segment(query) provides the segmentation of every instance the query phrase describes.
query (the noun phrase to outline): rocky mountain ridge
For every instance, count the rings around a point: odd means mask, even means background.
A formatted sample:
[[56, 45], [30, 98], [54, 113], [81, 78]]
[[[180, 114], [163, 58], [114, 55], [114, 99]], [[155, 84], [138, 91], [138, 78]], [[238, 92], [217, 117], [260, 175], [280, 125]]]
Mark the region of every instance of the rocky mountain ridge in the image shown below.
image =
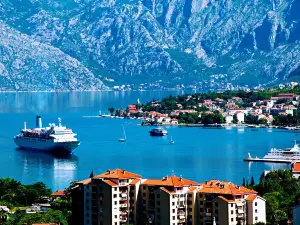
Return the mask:
[[[24, 63], [32, 70], [25, 69], [21, 64], [17, 70], [10, 66], [17, 59], [7, 58], [1, 52], [0, 62], [5, 68], [7, 81], [3, 81], [9, 88], [21, 90], [38, 88], [43, 89], [101, 89], [105, 88], [101, 80], [105, 77], [113, 78], [116, 82], [108, 85], [134, 82], [139, 83], [152, 82], [162, 80], [171, 86], [177, 83], [187, 84], [209, 82], [212, 88], [216, 85], [226, 86], [228, 83], [253, 86], [270, 84], [292, 78], [298, 80], [300, 64], [300, 2], [295, 0], [268, 0], [264, 1], [218, 0], [186, 0], [182, 1], [160, 0], [106, 0], [102, 1], [88, 0], [0, 0], [0, 18], [2, 29], [7, 30], [6, 35], [13, 30], [28, 41], [46, 46], [45, 56], [40, 55], [32, 68], [30, 59]], [[59, 52], [63, 59], [62, 66], [48, 58], [54, 55], [48, 52]], [[53, 69], [45, 73], [42, 65], [44, 61], [52, 65]], [[27, 77], [31, 77], [35, 74], [36, 81], [28, 80], [26, 85], [19, 85]], [[29, 50], [24, 51], [26, 57], [32, 57]], [[50, 75], [54, 70], [63, 72]], [[14, 45], [23, 47], [15, 41]], [[47, 83], [51, 77], [54, 82]], [[3, 48], [0, 40], [0, 49]]]

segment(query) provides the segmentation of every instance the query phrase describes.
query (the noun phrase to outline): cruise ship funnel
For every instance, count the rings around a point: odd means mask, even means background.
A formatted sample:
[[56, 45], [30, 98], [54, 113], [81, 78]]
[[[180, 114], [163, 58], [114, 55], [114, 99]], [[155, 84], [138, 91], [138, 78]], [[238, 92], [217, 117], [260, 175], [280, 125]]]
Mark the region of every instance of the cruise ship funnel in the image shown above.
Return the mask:
[[42, 120], [41, 116], [37, 116], [36, 119], [36, 128], [42, 128]]

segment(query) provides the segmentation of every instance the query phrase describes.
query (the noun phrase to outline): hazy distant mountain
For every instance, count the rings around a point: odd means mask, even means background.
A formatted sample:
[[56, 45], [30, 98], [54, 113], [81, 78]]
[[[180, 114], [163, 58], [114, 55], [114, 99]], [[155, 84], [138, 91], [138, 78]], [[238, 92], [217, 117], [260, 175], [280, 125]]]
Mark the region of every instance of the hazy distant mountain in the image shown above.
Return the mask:
[[0, 29], [5, 32], [0, 32], [0, 47], [0, 69], [2, 88], [35, 89], [100, 89], [104, 87], [101, 81], [105, 77], [113, 78], [118, 83], [145, 82], [153, 80], [163, 80], [172, 83], [191, 83], [197, 81], [231, 82], [253, 86], [291, 78], [298, 79], [300, 67], [300, 1], [292, 0], [253, 0], [249, 1], [235, 0], [186, 0], [182, 1], [160, 0], [146, 0], [142, 1], [126, 0], [0, 0]]

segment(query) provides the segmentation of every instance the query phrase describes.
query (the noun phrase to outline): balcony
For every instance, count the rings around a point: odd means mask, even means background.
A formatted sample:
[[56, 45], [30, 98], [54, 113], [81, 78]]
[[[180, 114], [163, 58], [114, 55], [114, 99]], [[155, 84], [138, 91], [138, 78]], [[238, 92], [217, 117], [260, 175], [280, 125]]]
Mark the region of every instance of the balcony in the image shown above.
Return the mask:
[[124, 203], [119, 205], [121, 206], [119, 207], [123, 208], [127, 207], [127, 203]]
[[185, 212], [186, 211], [180, 210], [179, 209], [177, 214], [180, 216], [185, 216]]
[[123, 186], [127, 186], [129, 184], [126, 182], [119, 182], [119, 186], [122, 187]]
[[120, 217], [120, 221], [123, 222], [127, 222], [127, 217], [121, 216]]
[[128, 191], [126, 190], [120, 190], [121, 195], [122, 194], [126, 194], [127, 196]]
[[184, 205], [178, 205], [178, 208], [186, 208], [186, 205], [182, 204]]
[[128, 213], [128, 211], [126, 210], [124, 210], [120, 212], [120, 215], [127, 215]]
[[211, 217], [212, 215], [212, 213], [208, 212], [205, 213], [205, 214], [207, 217]]

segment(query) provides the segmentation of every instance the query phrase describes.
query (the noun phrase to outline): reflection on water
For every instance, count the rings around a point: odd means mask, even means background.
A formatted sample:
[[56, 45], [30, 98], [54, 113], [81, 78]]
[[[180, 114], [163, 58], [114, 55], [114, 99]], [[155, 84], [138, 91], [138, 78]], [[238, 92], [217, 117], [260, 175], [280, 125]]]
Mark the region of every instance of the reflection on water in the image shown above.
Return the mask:
[[74, 155], [64, 156], [56, 156], [40, 152], [27, 151], [20, 149], [16, 149], [17, 152], [23, 167], [23, 175], [24, 177], [28, 176], [38, 181], [42, 180], [50, 182], [52, 187], [54, 187], [54, 189], [58, 189], [62, 188], [66, 186], [66, 180], [71, 181], [75, 180], [76, 172], [78, 165], [78, 157]]

